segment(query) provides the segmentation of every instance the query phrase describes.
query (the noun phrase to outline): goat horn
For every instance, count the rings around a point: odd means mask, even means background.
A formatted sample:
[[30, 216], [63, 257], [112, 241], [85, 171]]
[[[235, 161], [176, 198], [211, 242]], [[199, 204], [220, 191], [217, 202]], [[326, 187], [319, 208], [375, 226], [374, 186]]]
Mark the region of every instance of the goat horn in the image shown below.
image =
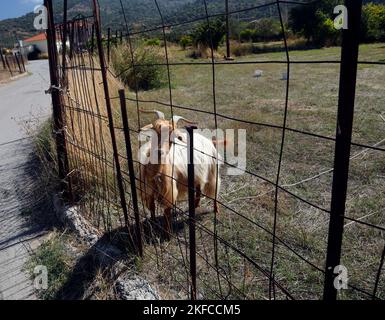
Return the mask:
[[165, 114], [163, 112], [156, 110], [146, 110], [140, 109], [140, 112], [145, 113], [155, 113], [157, 115], [158, 119], [163, 119], [164, 121], [165, 117]]
[[189, 124], [196, 124], [196, 122], [193, 122], [184, 118], [185, 117], [177, 116], [173, 116], [172, 122], [173, 120], [174, 125], [177, 125], [179, 121], [184, 121]]

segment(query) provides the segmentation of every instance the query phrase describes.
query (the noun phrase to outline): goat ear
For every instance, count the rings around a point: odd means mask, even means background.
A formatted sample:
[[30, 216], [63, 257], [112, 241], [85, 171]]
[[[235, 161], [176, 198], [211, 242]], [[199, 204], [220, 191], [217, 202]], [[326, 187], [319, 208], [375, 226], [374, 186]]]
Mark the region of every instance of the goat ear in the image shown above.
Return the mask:
[[153, 127], [153, 124], [148, 124], [150, 125], [147, 125], [141, 128], [140, 131], [147, 131], [153, 129], [154, 125]]

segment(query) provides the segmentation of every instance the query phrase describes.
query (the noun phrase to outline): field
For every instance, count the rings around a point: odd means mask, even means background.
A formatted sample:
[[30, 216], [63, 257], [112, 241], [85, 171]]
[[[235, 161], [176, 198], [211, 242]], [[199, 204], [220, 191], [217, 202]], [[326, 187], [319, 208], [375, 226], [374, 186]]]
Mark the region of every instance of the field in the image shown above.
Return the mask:
[[[269, 282], [262, 271], [271, 269], [272, 235], [275, 207], [274, 203], [275, 187], [267, 181], [276, 182], [282, 134], [283, 123], [287, 82], [281, 78], [287, 70], [286, 61], [285, 53], [274, 53], [245, 56], [236, 59], [240, 64], [224, 63], [215, 65], [215, 97], [213, 93], [213, 70], [209, 59], [193, 60], [186, 57], [186, 52], [172, 46], [169, 50], [173, 113], [197, 122], [200, 128], [215, 128], [215, 117], [207, 112], [214, 112], [214, 99], [218, 127], [224, 129], [247, 129], [247, 173], [240, 176], [226, 176], [226, 167], [222, 171], [223, 184], [219, 199], [222, 203], [220, 215], [202, 214], [199, 218], [197, 237], [199, 298], [232, 298], [269, 299]], [[340, 60], [340, 48], [325, 49], [290, 52], [290, 73], [287, 126], [279, 184], [290, 192], [279, 190], [278, 195], [275, 266], [275, 280], [285, 288], [297, 299], [321, 299], [322, 295], [329, 215], [332, 177], [334, 155], [334, 142], [315, 135], [333, 138], [335, 134], [338, 99], [339, 67], [338, 63], [304, 64], [299, 61]], [[160, 238], [148, 240], [143, 261], [135, 269], [158, 288], [162, 298], [187, 298], [189, 289], [186, 285], [188, 275], [186, 244], [188, 240], [185, 215], [178, 214], [174, 239], [166, 243]], [[353, 146], [346, 216], [367, 223], [384, 226], [385, 163], [382, 152]], [[353, 137], [354, 143], [382, 147], [385, 141], [384, 105], [385, 101], [385, 74], [383, 65], [359, 65]], [[372, 292], [384, 244], [384, 232], [347, 220], [345, 228], [342, 264], [347, 267], [350, 285]], [[169, 86], [160, 89], [139, 92], [139, 107], [146, 109], [158, 109], [170, 116], [170, 108], [148, 101], [159, 101], [165, 104], [170, 104]], [[360, 47], [360, 60], [377, 62], [385, 60], [385, 44], [373, 44]], [[151, 116], [142, 116], [139, 126], [136, 103], [128, 102], [130, 125], [134, 130], [151, 122]], [[117, 88], [122, 85], [114, 81], [110, 86], [116, 125], [121, 126], [117, 98]], [[367, 295], [349, 289], [340, 292], [340, 299], [368, 299]], [[378, 290], [378, 297], [385, 298], [385, 280], [382, 276]], [[119, 152], [125, 154], [122, 135], [118, 134]], [[284, 299], [285, 295], [276, 287], [275, 294], [276, 299]], [[199, 65], [172, 65], [180, 62], [203, 62]], [[254, 78], [255, 69], [263, 70], [262, 78]], [[203, 210], [212, 208], [210, 201], [204, 201]], [[128, 99], [136, 99], [135, 93], [127, 90]], [[241, 255], [240, 251], [254, 261], [260, 269]], [[306, 199], [312, 206], [297, 198]], [[124, 169], [127, 164], [121, 159]], [[271, 60], [275, 63], [262, 63]], [[231, 244], [231, 248], [222, 244]]]

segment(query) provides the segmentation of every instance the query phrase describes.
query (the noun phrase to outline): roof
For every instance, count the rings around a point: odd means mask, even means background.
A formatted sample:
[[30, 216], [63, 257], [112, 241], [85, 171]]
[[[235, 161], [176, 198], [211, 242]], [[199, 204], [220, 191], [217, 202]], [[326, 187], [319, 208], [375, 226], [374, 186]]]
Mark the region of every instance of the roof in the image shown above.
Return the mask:
[[42, 41], [46, 40], [46, 35], [45, 33], [41, 33], [41, 34], [36, 35], [30, 38], [25, 39], [24, 42], [31, 42]]

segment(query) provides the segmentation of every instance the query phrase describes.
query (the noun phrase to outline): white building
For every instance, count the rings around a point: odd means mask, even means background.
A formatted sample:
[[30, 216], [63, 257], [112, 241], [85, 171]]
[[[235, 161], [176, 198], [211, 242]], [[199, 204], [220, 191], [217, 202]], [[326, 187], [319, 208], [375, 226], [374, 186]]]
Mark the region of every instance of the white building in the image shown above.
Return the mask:
[[23, 47], [25, 48], [30, 46], [34, 46], [35, 47], [41, 51], [41, 53], [48, 53], [47, 39], [45, 33], [40, 33], [42, 34], [39, 34], [30, 38], [23, 40]]

